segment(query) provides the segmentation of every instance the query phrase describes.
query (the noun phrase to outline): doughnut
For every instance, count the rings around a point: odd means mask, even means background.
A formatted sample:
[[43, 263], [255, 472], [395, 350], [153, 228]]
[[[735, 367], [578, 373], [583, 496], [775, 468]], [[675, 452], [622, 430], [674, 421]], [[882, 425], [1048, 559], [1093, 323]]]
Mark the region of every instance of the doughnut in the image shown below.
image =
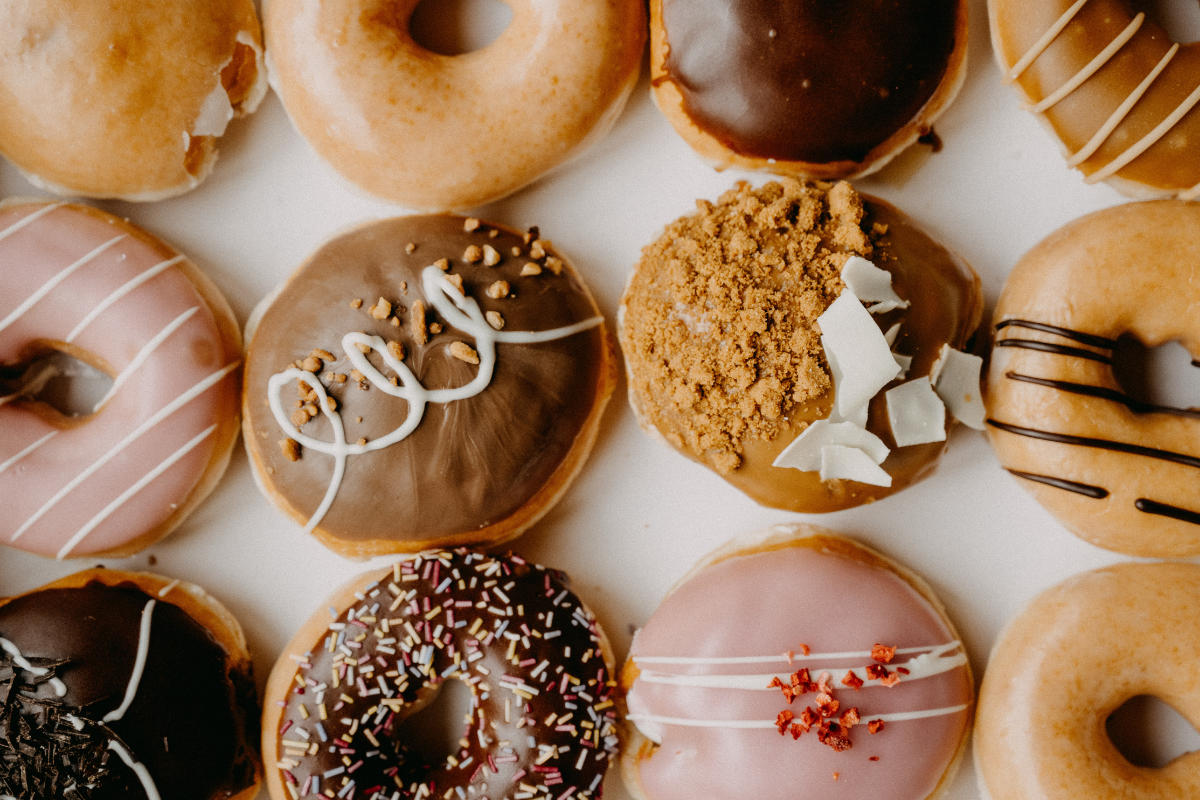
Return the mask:
[[0, 714], [0, 797], [45, 800], [56, 798], [120, 799], [249, 800], [257, 795], [262, 773], [256, 742], [260, 712], [245, 639], [236, 619], [217, 601], [195, 585], [154, 575], [97, 569], [80, 572], [16, 597], [0, 600], [0, 686], [6, 699]]
[[1195, 725], [1200, 716], [1200, 690], [1193, 674], [1200, 634], [1200, 566], [1181, 563], [1124, 563], [1078, 575], [1039, 595], [1005, 627], [994, 648], [982, 683], [975, 729], [974, 756], [983, 796], [996, 800], [1032, 800], [1036, 798], [1111, 800], [1195, 797], [1200, 790], [1200, 755], [1189, 753], [1156, 770], [1135, 766], [1124, 758], [1106, 733], [1106, 719], [1129, 699], [1145, 695], [1162, 698]]
[[[982, 316], [980, 279], [958, 256], [936, 243], [901, 211], [879, 199], [857, 193], [848, 183], [807, 183], [786, 179], [756, 189], [741, 183], [714, 203], [699, 200], [697, 212], [671, 223], [658, 241], [645, 248], [623, 296], [619, 328], [628, 374], [630, 401], [643, 427], [764, 505], [809, 513], [838, 510], [882, 498], [931, 474], [943, 450], [950, 416], [936, 417], [918, 444], [900, 436], [889, 416], [892, 391], [921, 387], [941, 361], [944, 350], [966, 348]], [[860, 400], [857, 435], [874, 443], [874, 484], [783, 464], [806, 432], [828, 432], [850, 391], [834, 390], [820, 319], [847, 293], [841, 275], [855, 258], [883, 277], [897, 303], [858, 312], [884, 361], [882, 378]], [[847, 369], [853, 371], [868, 360], [857, 348]], [[907, 364], [907, 374], [893, 381], [898, 361]]]
[[634, 640], [620, 679], [632, 725], [622, 764], [626, 785], [635, 800], [681, 800], [699, 797], [752, 797], [761, 800], [789, 800], [801, 786], [805, 797], [922, 799], [939, 796], [949, 786], [965, 748], [973, 701], [972, 675], [963, 647], [940, 602], [920, 578], [876, 552], [825, 529], [807, 525], [781, 525], [733, 540], [704, 559], [676, 584]]
[[1057, 137], [1069, 166], [1081, 171], [1087, 184], [1105, 181], [1126, 195], [1143, 198], [1176, 196], [1190, 200], [1200, 193], [1200, 43], [1174, 44], [1165, 31], [1128, 0], [1058, 0], [1030, 3], [1013, 0], [988, 0], [994, 52], [1006, 82], [1013, 82], [1026, 105]]
[[965, 78], [968, 24], [966, 0], [923, 0], [901, 3], [861, 0], [852, 4], [780, 3], [775, 0], [650, 0], [651, 79], [656, 103], [679, 134], [699, 155], [719, 168], [736, 167], [810, 178], [829, 179], [863, 176], [876, 171], [919, 138], [931, 134], [933, 123], [953, 101]]
[[366, 193], [416, 209], [438, 211], [480, 206], [515, 192], [601, 137], [615, 122], [637, 80], [646, 34], [643, 0], [506, 0], [513, 20], [496, 40], [480, 51], [449, 57], [425, 50], [410, 36], [409, 21], [420, 0], [385, 3], [367, 0], [314, 4], [298, 0], [272, 0], [263, 13], [273, 84], [297, 130], [331, 167]]
[[[278, 660], [268, 682], [263, 725], [263, 758], [277, 766], [268, 770], [267, 785], [274, 800], [337, 794], [362, 800], [505, 797], [599, 798], [603, 778], [618, 749], [615, 689], [609, 645], [592, 614], [568, 588], [568, 577], [515, 556], [489, 556], [461, 549], [409, 555], [385, 571], [363, 575], [339, 591], [297, 633]], [[443, 763], [427, 763], [406, 745], [397, 726], [407, 717], [431, 703], [446, 680], [461, 680], [471, 689], [471, 711], [459, 746]]]
[[1174, 559], [1200, 555], [1200, 503], [1196, 501], [1195, 482], [1200, 462], [1200, 411], [1151, 405], [1127, 396], [1113, 374], [1111, 353], [1119, 337], [1130, 334], [1150, 349], [1176, 339], [1200, 359], [1200, 327], [1193, 312], [1200, 295], [1192, 279], [1200, 253], [1200, 205], [1171, 199], [1128, 204], [1090, 214], [1056, 231], [1026, 254], [1013, 269], [995, 310], [993, 351], [986, 395], [989, 438], [1002, 466], [1033, 496], [1075, 534], [1095, 545], [1131, 555]]
[[[7, 511], [0, 519], [0, 543], [56, 558], [131, 555], [171, 532], [210, 493], [226, 468], [237, 435], [241, 335], [230, 308], [214, 284], [178, 251], [126, 221], [86, 206], [35, 201], [0, 205], [0, 493]], [[30, 393], [29, 375], [41, 372], [47, 354], [65, 353], [109, 375], [113, 386], [90, 414], [70, 418]]]
[[38, 187], [61, 194], [148, 202], [180, 194], [198, 186], [212, 170], [217, 156], [217, 141], [233, 117], [253, 113], [268, 89], [259, 24], [253, 0], [164, 0], [150, 4], [136, 0], [13, 0], [0, 11], [0, 150]]
[[616, 379], [615, 354], [592, 296], [568, 263], [535, 228], [523, 234], [473, 218], [438, 215], [394, 218], [364, 225], [326, 242], [252, 317], [244, 396], [244, 440], [263, 493], [330, 548], [350, 558], [413, 551], [432, 546], [505, 541], [520, 535], [561, 497], [587, 458]]

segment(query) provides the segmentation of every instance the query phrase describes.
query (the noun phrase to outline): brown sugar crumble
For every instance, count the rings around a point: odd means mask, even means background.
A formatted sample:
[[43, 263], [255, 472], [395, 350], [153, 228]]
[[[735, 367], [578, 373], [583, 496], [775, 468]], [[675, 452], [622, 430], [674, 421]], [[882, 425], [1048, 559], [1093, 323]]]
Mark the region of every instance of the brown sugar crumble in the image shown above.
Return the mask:
[[842, 290], [840, 270], [850, 255], [870, 257], [875, 246], [863, 228], [864, 204], [851, 185], [783, 179], [756, 189], [743, 182], [720, 197], [716, 204], [698, 200], [698, 212], [670, 223], [659, 240], [645, 248], [626, 296], [623, 341], [641, 411], [676, 447], [685, 448], [724, 475], [740, 467], [743, 441], [773, 439], [782, 429], [790, 407], [822, 397], [832, 387], [816, 321]]

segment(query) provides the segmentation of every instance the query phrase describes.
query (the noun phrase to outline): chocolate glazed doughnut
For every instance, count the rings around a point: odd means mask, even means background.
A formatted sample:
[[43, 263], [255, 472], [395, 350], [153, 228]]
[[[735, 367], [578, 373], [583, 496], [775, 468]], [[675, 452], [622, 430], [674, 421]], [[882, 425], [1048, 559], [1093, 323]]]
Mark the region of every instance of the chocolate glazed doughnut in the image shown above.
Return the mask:
[[610, 341], [591, 295], [570, 266], [533, 230], [524, 235], [473, 219], [446, 215], [398, 218], [365, 225], [325, 244], [266, 305], [250, 341], [244, 400], [246, 445], [267, 496], [331, 548], [350, 557], [415, 550], [431, 544], [503, 541], [519, 535], [554, 504], [586, 460], [616, 376]]
[[872, 173], [925, 133], [958, 93], [966, 72], [967, 6], [963, 0], [919, 0], [903, 3], [863, 0], [854, 3], [780, 2], [773, 0], [651, 0], [651, 72], [657, 103], [678, 131], [699, 154], [721, 167], [733, 166], [817, 178], [853, 177]]
[[[452, 798], [549, 797], [578, 800], [599, 797], [601, 781], [618, 748], [611, 650], [591, 613], [569, 589], [566, 576], [511, 555], [498, 558], [461, 550], [418, 554], [396, 563], [390, 571], [365, 574], [335, 594], [298, 632], [276, 664], [268, 683], [262, 742], [267, 759], [278, 766], [268, 771], [268, 787], [274, 800], [333, 794], [365, 800]], [[472, 692], [471, 714], [459, 749], [440, 764], [425, 764], [398, 739], [398, 723], [434, 700], [442, 682], [452, 679], [464, 681]]]
[[150, 575], [96, 569], [78, 573], [29, 593], [0, 602], [0, 774], [0, 797], [42, 800], [65, 797], [86, 800], [209, 800], [254, 797], [262, 773], [256, 749], [258, 705], [245, 641], [234, 617], [198, 587]]

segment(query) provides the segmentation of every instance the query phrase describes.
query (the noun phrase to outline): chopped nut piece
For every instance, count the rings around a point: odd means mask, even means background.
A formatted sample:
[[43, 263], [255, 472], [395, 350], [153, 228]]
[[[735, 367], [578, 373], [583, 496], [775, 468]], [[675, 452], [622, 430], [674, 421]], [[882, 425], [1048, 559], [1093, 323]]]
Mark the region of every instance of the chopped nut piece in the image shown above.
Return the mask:
[[428, 332], [426, 327], [424, 302], [417, 301], [411, 306], [410, 327], [413, 336], [417, 343], [423, 345], [428, 342]]
[[351, 379], [357, 382], [361, 382], [365, 381], [365, 375], [355, 368], [350, 375]]
[[517, 257], [521, 256], [522, 252], [520, 247], [516, 246], [513, 246], [510, 251], [513, 257]]
[[442, 332], [443, 328], [441, 324], [437, 322], [429, 323], [429, 332], [432, 334], [438, 334]]
[[310, 356], [303, 360], [301, 369], [311, 373], [317, 373], [323, 366], [321, 359], [314, 356]]
[[501, 260], [501, 255], [495, 248], [490, 245], [485, 245], [483, 248], [483, 260], [485, 265], [490, 267], [499, 264]]
[[402, 294], [407, 295], [407, 282], [403, 280], [400, 284], [400, 287]]
[[479, 228], [482, 222], [478, 218], [470, 217], [465, 220], [463, 230], [468, 233], [473, 232]]
[[528, 245], [532, 241], [537, 239], [539, 235], [539, 230], [537, 226], [531, 226], [523, 236], [524, 243]]
[[303, 407], [304, 403], [304, 400], [300, 399], [294, 402], [294, 406], [295, 408], [299, 408]]
[[500, 280], [495, 282], [488, 287], [486, 294], [493, 299], [499, 299], [508, 295], [510, 288], [508, 282]]
[[470, 245], [465, 250], [462, 257], [463, 260], [468, 263], [475, 263], [481, 260], [483, 256], [482, 250], [477, 245]]
[[545, 267], [551, 272], [556, 275], [561, 275], [563, 268], [563, 262], [556, 257], [550, 256], [545, 259]]
[[522, 268], [520, 275], [523, 276], [529, 276], [541, 274], [542, 270], [541, 266], [539, 264], [532, 262], [527, 262]]
[[367, 439], [365, 438], [360, 438], [357, 442], [358, 446], [362, 446], [367, 444]]
[[290, 461], [294, 462], [300, 460], [301, 454], [301, 448], [298, 442], [290, 438], [280, 440], [279, 443], [283, 455]]
[[390, 318], [390, 324], [395, 327], [399, 327], [401, 323], [398, 317], [394, 316]]
[[319, 414], [317, 407], [310, 403], [304, 406], [302, 410], [311, 418], [315, 418]]
[[887, 224], [883, 223], [875, 222], [872, 227], [873, 233], [881, 236], [887, 233], [889, 228]]
[[380, 297], [375, 306], [370, 309], [371, 316], [379, 320], [387, 319], [391, 315], [392, 305], [389, 301], [382, 297]]
[[399, 386], [399, 381], [397, 376], [392, 375], [389, 380], [392, 386]]
[[448, 258], [441, 258], [432, 265], [443, 271], [447, 271], [450, 267], [450, 264]]
[[530, 246], [530, 257], [534, 259], [540, 259], [546, 256], [545, 243], [540, 239], [536, 239]]
[[290, 418], [294, 426], [301, 427], [307, 423], [311, 418], [307, 411], [303, 407], [293, 412]]
[[326, 396], [326, 403], [330, 411], [336, 411], [338, 406], [337, 402], [335, 398], [331, 396]]
[[505, 323], [501, 313], [494, 311], [488, 311], [485, 316], [487, 321], [492, 328], [496, 330], [500, 330], [503, 329]]
[[489, 238], [497, 238], [498, 234], [499, 234], [499, 230], [495, 229], [490, 229], [488, 233]]
[[405, 354], [403, 346], [399, 342], [391, 341], [387, 343], [387, 349], [390, 355], [398, 361], [403, 361]]
[[362, 423], [363, 419], [361, 416], [357, 416], [356, 419], [356, 423]]
[[347, 375], [340, 373], [334, 373], [331, 377], [333, 382], [340, 384], [344, 384], [347, 379]]
[[449, 350], [452, 356], [467, 363], [474, 364], [479, 364], [480, 362], [478, 355], [475, 350], [463, 342], [456, 341], [450, 345]]
[[325, 361], [336, 361], [336, 356], [328, 351], [320, 349], [314, 349], [311, 354], [313, 356], [321, 359]]
[[445, 279], [461, 292], [463, 291], [463, 285], [462, 276], [458, 274], [447, 274]]
[[370, 353], [372, 348], [368, 345], [363, 343], [356, 343], [356, 347], [365, 355]]
[[358, 298], [354, 298], [350, 303], [351, 308], [356, 309], [360, 308], [363, 304], [362, 300]]
[[405, 248], [406, 253], [411, 254], [415, 252], [417, 248], [416, 244], [410, 241]]

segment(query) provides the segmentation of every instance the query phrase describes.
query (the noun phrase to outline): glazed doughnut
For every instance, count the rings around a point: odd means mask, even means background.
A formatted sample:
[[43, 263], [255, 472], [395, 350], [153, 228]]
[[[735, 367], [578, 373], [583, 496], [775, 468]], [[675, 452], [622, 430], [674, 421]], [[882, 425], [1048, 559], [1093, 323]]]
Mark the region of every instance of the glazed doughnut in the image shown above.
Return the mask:
[[0, 685], [6, 698], [0, 717], [0, 796], [36, 800], [78, 797], [100, 800], [179, 798], [189, 800], [248, 800], [257, 794], [262, 773], [256, 741], [260, 711], [245, 640], [236, 618], [198, 586], [149, 574], [96, 569], [74, 574], [36, 590], [0, 602]]
[[134, 0], [13, 0], [0, 13], [0, 150], [37, 186], [62, 194], [150, 201], [176, 195], [194, 188], [210, 174], [217, 156], [216, 144], [231, 118], [253, 112], [265, 94], [267, 85], [258, 18], [252, 0], [172, 0], [150, 4]]
[[587, 459], [615, 381], [615, 355], [594, 300], [574, 271], [534, 228], [525, 235], [471, 218], [443, 215], [395, 218], [361, 226], [328, 242], [255, 312], [247, 359], [244, 436], [256, 475], [266, 496], [334, 551], [353, 557], [418, 550], [426, 546], [504, 541], [520, 535], [559, 499]]
[[643, 0], [505, 0], [512, 10], [512, 22], [490, 46], [461, 56], [444, 56], [424, 49], [410, 36], [409, 21], [420, 0], [382, 4], [371, 0], [315, 5], [297, 0], [272, 0], [263, 13], [274, 86], [299, 132], [336, 171], [368, 193], [412, 208], [434, 211], [480, 206], [517, 191], [601, 136], [613, 125], [638, 77], [646, 33]]
[[1195, 482], [1200, 460], [1200, 411], [1148, 405], [1126, 396], [1113, 374], [1111, 356], [1117, 339], [1128, 333], [1150, 349], [1175, 339], [1200, 359], [1200, 329], [1193, 310], [1200, 300], [1195, 279], [1200, 253], [1200, 205], [1168, 200], [1128, 204], [1094, 213], [1062, 227], [1024, 256], [1011, 273], [995, 311], [995, 338], [986, 399], [991, 442], [1002, 465], [1070, 530], [1093, 544], [1127, 554], [1163, 558], [1200, 555], [1200, 504], [1196, 502]]
[[[983, 313], [979, 278], [959, 257], [932, 240], [898, 209], [876, 198], [858, 195], [849, 184], [803, 183], [788, 179], [756, 189], [741, 183], [714, 204], [698, 201], [699, 211], [670, 224], [660, 239], [645, 249], [622, 299], [620, 333], [629, 380], [630, 401], [643, 427], [718, 474], [763, 505], [811, 513], [838, 510], [882, 498], [931, 474], [943, 450], [949, 421], [936, 420], [922, 443], [902, 445], [889, 417], [891, 391], [931, 375], [945, 347], [961, 350], [970, 340]], [[899, 307], [872, 315], [860, 310], [892, 370], [862, 399], [860, 433], [880, 448], [877, 485], [820, 475], [814, 466], [787, 468], [779, 462], [804, 433], [833, 421], [838, 405], [819, 319], [845, 291], [840, 273], [853, 257], [873, 260], [884, 280], [891, 280]], [[907, 363], [906, 384], [897, 379], [896, 354]], [[886, 345], [882, 330], [894, 337]]]
[[988, 0], [992, 38], [996, 57], [1007, 81], [1013, 81], [1030, 108], [1056, 135], [1071, 167], [1081, 170], [1087, 183], [1106, 181], [1123, 193], [1135, 197], [1173, 196], [1191, 200], [1200, 193], [1200, 43], [1173, 44], [1165, 31], [1127, 0], [1056, 0], [1031, 4], [1014, 0]]
[[952, 102], [965, 78], [968, 23], [966, 0], [924, 0], [902, 3], [867, 0], [837, 5], [782, 3], [771, 0], [651, 0], [651, 76], [656, 102], [676, 130], [697, 153], [720, 169], [732, 166], [797, 176], [826, 179], [862, 176], [877, 171], [901, 151], [931, 131], [934, 122]]
[[636, 633], [621, 678], [633, 729], [621, 763], [627, 787], [637, 800], [677, 800], [700, 797], [752, 797], [761, 800], [787, 800], [804, 786], [804, 796], [912, 800], [936, 797], [948, 787], [965, 749], [974, 691], [970, 667], [955, 630], [928, 585], [907, 570], [875, 552], [824, 529], [806, 525], [783, 525], [736, 539], [703, 559], [672, 589], [643, 629]]
[[1143, 800], [1194, 797], [1200, 793], [1200, 755], [1190, 752], [1155, 770], [1132, 765], [1119, 752], [1105, 731], [1108, 717], [1130, 699], [1147, 694], [1165, 700], [1195, 725], [1200, 718], [1200, 693], [1194, 671], [1200, 637], [1200, 566], [1180, 563], [1126, 563], [1078, 575], [1038, 596], [1006, 626], [995, 646], [982, 682], [973, 751], [983, 796], [995, 800], [1083, 800]]
[[[263, 729], [264, 758], [277, 767], [268, 771], [267, 784], [273, 800], [338, 793], [364, 800], [387, 800], [394, 797], [528, 797], [599, 798], [605, 773], [618, 748], [611, 653], [604, 635], [588, 609], [569, 591], [567, 576], [512, 555], [495, 557], [461, 550], [410, 555], [385, 572], [365, 574], [335, 594], [300, 630], [279, 658], [268, 682]], [[446, 679], [466, 682], [472, 694], [470, 717], [458, 749], [439, 764], [424, 764], [399, 737], [400, 721], [431, 703]]]
[[[57, 558], [130, 555], [169, 533], [209, 494], [225, 470], [238, 432], [240, 333], [226, 301], [212, 282], [175, 249], [121, 219], [85, 206], [35, 201], [0, 205], [0, 493], [7, 511], [0, 520], [0, 543]], [[113, 388], [90, 415], [70, 418], [23, 392], [20, 374], [35, 372], [47, 354], [61, 351], [110, 375]], [[11, 387], [5, 375], [18, 378]]]

